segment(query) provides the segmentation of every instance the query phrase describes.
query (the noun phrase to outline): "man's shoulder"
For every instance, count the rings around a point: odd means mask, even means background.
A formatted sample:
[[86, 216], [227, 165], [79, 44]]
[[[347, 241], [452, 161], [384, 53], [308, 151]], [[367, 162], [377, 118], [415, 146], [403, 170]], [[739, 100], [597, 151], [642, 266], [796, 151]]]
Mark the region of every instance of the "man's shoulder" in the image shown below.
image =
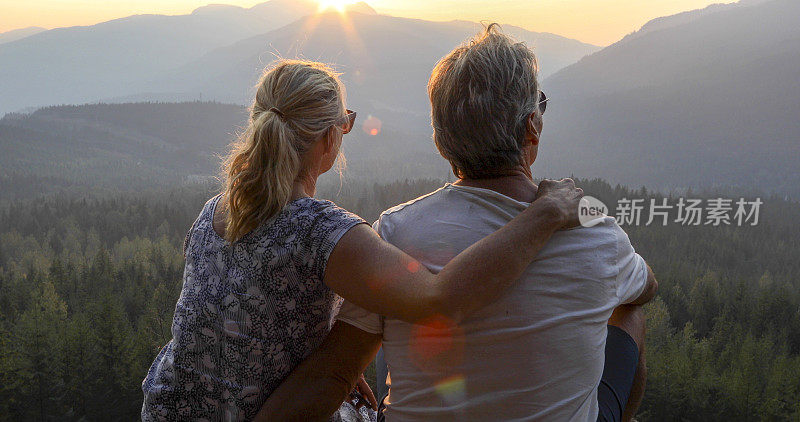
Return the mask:
[[592, 227], [579, 227], [556, 232], [537, 256], [529, 269], [530, 280], [540, 283], [551, 282], [560, 283], [566, 279], [603, 281], [595, 286], [604, 286], [608, 287], [614, 285], [618, 273], [621, 237], [626, 236], [613, 217], [604, 217]]
[[382, 212], [380, 216], [380, 221], [388, 220], [398, 218], [403, 218], [406, 214], [420, 210], [429, 207], [438, 205], [440, 199], [447, 186], [444, 186], [436, 190], [418, 197], [409, 201], [394, 206]]
[[540, 254], [538, 260], [544, 259], [548, 257], [561, 257], [569, 255], [587, 264], [592, 263], [605, 265], [607, 269], [617, 271], [620, 262], [631, 258], [635, 252], [628, 235], [618, 223], [615, 218], [606, 216], [601, 218], [592, 227], [579, 227], [562, 231], [556, 232]]
[[[405, 232], [411, 228], [415, 227], [424, 222], [426, 218], [432, 215], [437, 214], [436, 210], [443, 206], [444, 200], [443, 198], [447, 185], [443, 187], [409, 201], [397, 205], [386, 210], [381, 213], [379, 218], [372, 226], [384, 240], [391, 242], [400, 231]], [[411, 222], [415, 224], [407, 224]]]
[[578, 227], [557, 232], [553, 236], [551, 243], [560, 245], [571, 244], [579, 245], [586, 249], [601, 248], [616, 248], [621, 236], [627, 237], [624, 231], [613, 217], [606, 216], [595, 220], [591, 227], [578, 226]]
[[623, 231], [614, 217], [608, 216], [603, 216], [591, 221], [591, 224], [587, 226], [582, 225], [575, 228], [565, 230], [568, 232], [576, 231], [576, 233], [585, 234], [610, 235], [615, 236], [618, 231]]

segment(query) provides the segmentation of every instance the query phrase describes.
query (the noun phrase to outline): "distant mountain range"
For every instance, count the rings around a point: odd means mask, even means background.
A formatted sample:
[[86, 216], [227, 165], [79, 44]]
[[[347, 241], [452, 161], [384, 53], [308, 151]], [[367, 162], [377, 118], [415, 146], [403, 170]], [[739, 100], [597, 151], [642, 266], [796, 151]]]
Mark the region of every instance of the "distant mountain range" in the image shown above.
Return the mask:
[[[433, 149], [425, 87], [431, 68], [440, 57], [481, 27], [469, 22], [433, 22], [379, 15], [361, 3], [345, 17], [334, 13], [316, 14], [316, 3], [274, 0], [249, 9], [211, 5], [184, 16], [137, 16], [88, 27], [51, 30], [0, 46], [0, 110], [7, 111], [33, 105], [99, 101], [183, 101], [200, 98], [239, 105], [138, 104], [48, 108], [29, 116], [11, 115], [0, 121], [0, 181], [6, 187], [26, 178], [51, 177], [42, 189], [54, 187], [60, 171], [69, 174], [70, 183], [90, 187], [93, 181], [128, 180], [146, 185], [156, 179], [174, 184], [194, 175], [215, 174], [217, 161], [213, 156], [225, 150], [232, 133], [241, 124], [259, 72], [278, 55], [333, 62], [347, 84], [349, 105], [360, 112], [359, 122], [383, 123], [377, 137], [356, 130], [344, 144], [350, 163], [347, 177], [387, 181], [407, 177], [446, 177], [449, 169]], [[694, 187], [730, 186], [800, 197], [800, 25], [800, 2], [793, 0], [751, 0], [658, 18], [604, 50], [554, 35], [505, 26], [506, 31], [536, 48], [545, 78], [542, 84], [550, 99], [535, 177], [598, 177], [625, 184], [667, 190]], [[142, 133], [149, 118], [162, 122], [158, 132]], [[176, 149], [163, 138], [182, 139], [189, 149]], [[141, 116], [128, 122], [123, 119], [131, 109]], [[92, 169], [88, 179], [80, 175], [82, 166]], [[143, 167], [139, 178], [131, 162]], [[162, 120], [167, 116], [176, 116], [171, 123]], [[106, 159], [118, 164], [104, 166]]]
[[[391, 72], [413, 81], [412, 77], [420, 77], [416, 84], [425, 84], [427, 74], [440, 56], [477, 30], [479, 25], [464, 22], [440, 23], [380, 16], [364, 2], [350, 5], [346, 19], [335, 12], [318, 15], [318, 2], [310, 0], [271, 0], [246, 9], [234, 6], [214, 5], [199, 8], [189, 15], [170, 16], [156, 15], [137, 15], [89, 26], [53, 29], [0, 45], [0, 114], [28, 108], [57, 104], [73, 104], [120, 98], [159, 99], [163, 97], [228, 100], [244, 105], [250, 100], [247, 88], [253, 85], [260, 70], [271, 60], [274, 52], [287, 56], [297, 54], [314, 59], [329, 59], [350, 69], [356, 69], [356, 63], [345, 62], [348, 57], [359, 59], [358, 68], [372, 73], [360, 75], [379, 82], [370, 92], [385, 89]], [[517, 30], [527, 41], [533, 41], [541, 51], [545, 68], [552, 72], [600, 48], [553, 35]], [[218, 81], [218, 77], [225, 72], [241, 72], [240, 79]], [[350, 36], [344, 39], [338, 31], [344, 26], [351, 26]], [[376, 66], [366, 70], [363, 59], [374, 57]], [[413, 68], [414, 73], [408, 76], [401, 71]], [[357, 51], [361, 43], [370, 49]], [[319, 19], [319, 26], [310, 26]]]
[[0, 33], [0, 44], [8, 43], [19, 40], [38, 33], [46, 31], [47, 29], [33, 26], [31, 27], [22, 28], [6, 32]]
[[172, 16], [156, 15], [137, 15], [84, 27], [57, 28], [0, 45], [0, 110], [0, 114], [32, 106], [96, 101], [103, 98], [134, 94], [141, 86], [141, 82], [186, 63], [214, 49], [257, 34], [269, 31], [314, 12], [317, 6], [313, 1], [274, 0], [247, 9], [231, 6], [214, 5], [199, 8], [189, 15]]
[[[178, 69], [165, 78], [154, 81], [152, 87], [171, 88], [179, 92], [196, 92], [221, 101], [243, 104], [249, 102], [253, 94], [252, 87], [265, 66], [276, 57], [300, 57], [332, 63], [341, 71], [348, 90], [348, 102], [357, 110], [375, 115], [388, 122], [415, 129], [410, 134], [420, 134], [429, 140], [429, 110], [426, 85], [434, 64], [450, 50], [481, 29], [479, 24], [464, 21], [434, 22], [379, 15], [351, 14], [345, 19], [335, 12], [304, 18], [292, 24], [262, 35], [256, 36], [216, 50]], [[567, 65], [594, 51], [596, 47], [550, 34], [536, 33], [508, 25], [506, 31], [535, 47], [545, 75]]]
[[534, 169], [544, 174], [569, 172], [584, 176], [597, 176], [626, 184], [666, 189], [683, 187], [723, 185], [756, 188], [800, 197], [800, 24], [800, 2], [793, 0], [773, 0], [721, 6], [661, 19], [645, 25], [642, 30], [558, 72], [544, 81], [545, 88], [553, 100], [545, 120], [545, 135], [541, 148], [541, 165]]
[[[104, 192], [126, 192], [175, 187], [183, 184], [212, 181], [219, 173], [220, 158], [228, 152], [230, 144], [247, 122], [248, 112], [244, 106], [207, 102], [187, 102], [183, 103], [136, 103], [46, 107], [29, 114], [8, 114], [0, 120], [0, 206], [7, 201], [57, 193], [76, 194]], [[388, 183], [398, 179], [426, 177], [447, 177], [450, 168], [436, 153], [431, 142], [408, 143], [404, 132], [384, 123], [376, 133], [367, 133], [377, 126], [359, 127], [348, 135], [344, 144], [344, 151], [349, 161], [342, 181], [355, 180], [370, 183]], [[337, 186], [342, 182], [334, 170], [323, 179], [321, 183]]]
[[28, 115], [6, 115], [0, 123], [0, 201], [60, 192], [83, 193], [90, 191], [139, 191], [149, 188], [181, 184], [193, 179], [202, 179], [215, 174], [219, 164], [218, 156], [224, 153], [237, 128], [246, 120], [244, 107], [209, 103], [173, 104], [102, 104], [82, 106], [46, 107]]

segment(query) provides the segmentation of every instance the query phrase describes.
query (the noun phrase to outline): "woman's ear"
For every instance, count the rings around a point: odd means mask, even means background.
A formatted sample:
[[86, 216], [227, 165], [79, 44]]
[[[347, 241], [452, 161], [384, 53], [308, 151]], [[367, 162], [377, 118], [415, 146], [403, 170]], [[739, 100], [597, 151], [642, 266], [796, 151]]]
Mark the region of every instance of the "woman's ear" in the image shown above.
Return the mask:
[[542, 128], [542, 121], [541, 116], [534, 112], [528, 118], [526, 122], [526, 129], [525, 140], [531, 143], [532, 145], [537, 146], [540, 140], [540, 135]]
[[323, 138], [324, 146], [324, 154], [331, 154], [335, 152], [336, 146], [336, 131], [333, 126], [326, 131], [326, 132]]

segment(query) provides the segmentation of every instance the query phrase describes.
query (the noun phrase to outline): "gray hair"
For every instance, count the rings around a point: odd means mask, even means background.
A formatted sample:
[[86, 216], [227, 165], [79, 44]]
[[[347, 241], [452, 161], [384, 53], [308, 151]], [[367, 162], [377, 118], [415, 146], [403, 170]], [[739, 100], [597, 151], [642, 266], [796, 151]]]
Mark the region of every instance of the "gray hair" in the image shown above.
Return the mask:
[[501, 32], [498, 24], [491, 24], [483, 32], [452, 51], [438, 62], [433, 71], [428, 84], [428, 91], [432, 107], [432, 125], [434, 129], [434, 141], [441, 155], [449, 161], [456, 176], [476, 179], [500, 176], [506, 171], [523, 163], [523, 150], [528, 118], [531, 113], [539, 113], [538, 103], [539, 98], [538, 66], [536, 56], [524, 43], [518, 42]]

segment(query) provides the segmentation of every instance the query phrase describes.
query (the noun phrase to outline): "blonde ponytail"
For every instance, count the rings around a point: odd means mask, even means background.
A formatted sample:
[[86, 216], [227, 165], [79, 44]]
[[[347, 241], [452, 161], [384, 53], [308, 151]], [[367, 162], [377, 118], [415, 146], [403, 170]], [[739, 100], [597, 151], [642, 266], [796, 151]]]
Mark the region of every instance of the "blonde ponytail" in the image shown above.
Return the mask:
[[302, 155], [332, 127], [345, 113], [343, 89], [337, 75], [322, 63], [283, 60], [263, 75], [258, 84], [256, 98], [251, 109], [250, 123], [224, 163], [226, 218], [226, 239], [233, 243], [280, 212], [290, 200], [294, 184], [301, 170]]

